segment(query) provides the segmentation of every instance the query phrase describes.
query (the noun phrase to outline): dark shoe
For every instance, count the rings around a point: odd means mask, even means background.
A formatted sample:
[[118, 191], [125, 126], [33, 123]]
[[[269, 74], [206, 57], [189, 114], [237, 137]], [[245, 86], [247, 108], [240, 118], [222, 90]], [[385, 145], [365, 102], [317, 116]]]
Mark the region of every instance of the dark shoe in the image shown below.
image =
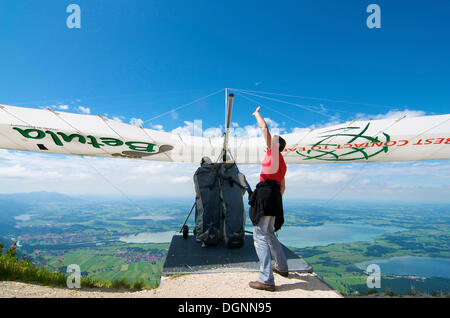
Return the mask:
[[288, 277], [289, 275], [289, 273], [287, 272], [280, 271], [274, 266], [276, 265], [272, 265], [272, 268], [273, 272], [274, 272], [284, 277]]
[[258, 281], [254, 281], [249, 283], [249, 287], [260, 290], [271, 291], [271, 292], [275, 291], [275, 285], [264, 284]]

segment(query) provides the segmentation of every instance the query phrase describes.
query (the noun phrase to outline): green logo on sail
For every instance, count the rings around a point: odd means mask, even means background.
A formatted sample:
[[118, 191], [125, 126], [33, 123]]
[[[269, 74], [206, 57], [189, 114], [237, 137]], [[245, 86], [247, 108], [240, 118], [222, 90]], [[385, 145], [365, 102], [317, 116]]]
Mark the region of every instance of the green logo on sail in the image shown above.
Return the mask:
[[91, 145], [91, 147], [98, 149], [104, 146], [109, 146], [113, 147], [126, 146], [132, 151], [148, 153], [155, 153], [159, 151], [157, 144], [138, 141], [124, 141], [119, 139], [108, 137], [100, 137], [98, 138], [91, 135], [86, 136], [79, 134], [68, 134], [61, 132], [56, 132], [49, 130], [42, 130], [33, 128], [22, 129], [14, 126], [13, 129], [19, 132], [24, 138], [38, 140], [44, 138], [49, 135], [56, 146], [64, 147], [64, 143], [68, 143], [77, 142], [81, 144]]
[[[312, 145], [310, 149], [303, 153], [297, 150], [296, 153], [304, 158], [303, 160], [309, 160], [313, 159], [325, 161], [338, 162], [362, 160], [366, 160], [382, 153], [387, 153], [389, 149], [388, 147], [391, 140], [390, 136], [383, 132], [384, 140], [382, 140], [378, 137], [373, 137], [365, 134], [371, 124], [369, 122], [364, 128], [358, 127], [347, 127], [335, 129], [324, 132], [319, 141]], [[337, 137], [348, 137], [348, 140], [344, 146], [332, 142]], [[364, 141], [358, 144], [356, 140], [362, 140]]]

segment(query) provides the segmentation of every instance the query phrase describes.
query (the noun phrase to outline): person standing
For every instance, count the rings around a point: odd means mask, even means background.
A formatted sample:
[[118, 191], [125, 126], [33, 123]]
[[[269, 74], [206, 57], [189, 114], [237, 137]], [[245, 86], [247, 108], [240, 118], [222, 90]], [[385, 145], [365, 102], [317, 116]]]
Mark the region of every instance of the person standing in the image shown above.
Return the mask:
[[[260, 113], [259, 105], [256, 110], [252, 115], [255, 117], [265, 139], [267, 149], [265, 157], [262, 163], [260, 181], [257, 185], [254, 192], [249, 196], [250, 212], [250, 218], [254, 226], [254, 233], [253, 233], [255, 249], [260, 262], [259, 280], [250, 282], [249, 286], [255, 289], [271, 291], [275, 291], [275, 285], [273, 271], [285, 277], [288, 277], [288, 264], [281, 244], [276, 237], [274, 232], [279, 230], [284, 222], [282, 199], [285, 189], [285, 176], [287, 169], [283, 156], [281, 154], [285, 147], [286, 143], [284, 139], [277, 135], [271, 136], [267, 125]], [[275, 261], [274, 265], [271, 264], [272, 256]]]

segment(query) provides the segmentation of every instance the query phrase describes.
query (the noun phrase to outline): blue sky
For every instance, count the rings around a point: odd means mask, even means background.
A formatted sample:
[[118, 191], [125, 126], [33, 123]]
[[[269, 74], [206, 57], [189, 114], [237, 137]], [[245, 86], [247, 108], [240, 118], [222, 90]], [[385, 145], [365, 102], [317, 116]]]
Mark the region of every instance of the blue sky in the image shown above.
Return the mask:
[[[29, 2], [2, 0], [0, 4], [0, 38], [3, 48], [0, 52], [0, 103], [28, 107], [53, 107], [68, 111], [105, 115], [127, 123], [146, 120], [191, 101], [226, 87], [313, 97], [317, 99], [270, 96], [292, 102], [322, 107], [338, 122], [360, 117], [392, 116], [407, 110], [412, 114], [449, 114], [450, 92], [450, 35], [448, 24], [450, 5], [449, 1], [351, 1], [176, 1], [111, 1], [85, 0], [61, 1], [45, 0]], [[428, 187], [423, 199], [449, 197], [449, 161], [419, 163], [432, 176], [425, 182], [413, 163], [378, 165], [384, 169], [403, 168], [396, 177], [382, 177], [377, 192], [408, 187], [408, 198], [420, 187]], [[187, 122], [202, 119], [204, 128], [220, 128], [224, 119], [224, 93], [220, 93], [153, 121], [145, 122], [144, 127], [170, 130], [187, 128]], [[2, 151], [0, 192], [12, 191], [11, 180], [21, 180], [15, 191], [55, 190], [51, 182], [39, 183], [24, 180], [23, 176], [42, 172], [42, 155]], [[287, 132], [299, 126], [308, 127], [329, 123], [331, 117], [251, 95], [245, 95], [286, 115], [286, 117], [263, 107], [263, 115], [273, 120], [273, 125]], [[320, 167], [292, 167], [291, 195], [299, 197], [306, 191], [310, 197], [328, 185], [331, 198], [336, 184], [318, 184], [314, 191], [296, 187], [299, 180], [315, 181], [314, 174], [334, 175], [340, 183], [350, 179], [353, 165], [324, 165]], [[237, 95], [233, 119], [241, 128], [255, 123], [250, 115], [257, 103]], [[167, 163], [162, 170], [177, 171], [173, 176], [185, 196], [191, 195], [193, 167], [177, 170]], [[370, 29], [366, 26], [367, 6], [376, 2], [381, 8], [381, 29]], [[68, 29], [66, 8], [72, 2], [81, 7], [81, 29]], [[79, 164], [77, 171], [85, 169], [79, 159], [45, 155], [43, 160], [61, 162], [61, 168]], [[67, 183], [66, 192], [82, 193], [87, 184], [92, 184], [92, 169], [85, 168], [86, 183]], [[104, 159], [91, 161], [100, 168], [110, 165], [125, 174], [129, 174], [130, 165]], [[101, 172], [120, 186], [123, 175]], [[114, 193], [115, 188], [103, 186], [97, 191]], [[34, 168], [20, 166], [20, 162], [35, 162]], [[372, 176], [366, 184], [380, 182], [380, 177]], [[153, 163], [142, 163], [144, 172], [151, 169]], [[248, 167], [249, 173], [257, 175], [258, 167]], [[15, 176], [10, 162], [18, 163]], [[130, 193], [139, 192], [127, 184]]]

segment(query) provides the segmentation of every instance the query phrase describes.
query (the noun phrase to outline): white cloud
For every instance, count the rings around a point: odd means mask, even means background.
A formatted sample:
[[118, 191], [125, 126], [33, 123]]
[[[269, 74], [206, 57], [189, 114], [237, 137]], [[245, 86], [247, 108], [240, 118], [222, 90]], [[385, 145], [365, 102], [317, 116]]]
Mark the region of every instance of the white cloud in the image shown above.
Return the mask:
[[291, 133], [301, 133], [308, 132], [313, 128], [306, 128], [294, 127], [291, 131]]
[[[238, 123], [233, 122], [230, 131], [230, 135], [238, 137], [255, 137], [262, 136], [261, 131], [257, 124], [247, 125], [243, 127], [239, 127]], [[280, 135], [287, 132], [285, 128], [280, 126], [280, 124], [274, 120], [270, 118], [264, 118], [267, 124], [272, 135], [276, 134]]]
[[269, 128], [276, 128], [280, 125], [278, 123], [270, 118], [267, 117], [265, 118], [264, 119]]
[[78, 106], [77, 110], [82, 113], [85, 114], [90, 114], [91, 111], [89, 107], [85, 107], [80, 105], [81, 106]]
[[[192, 177], [199, 164], [162, 162], [156, 162], [141, 160], [117, 159], [55, 155], [4, 150], [0, 150], [0, 193], [40, 191], [50, 191], [73, 194], [123, 195], [116, 189], [118, 188], [128, 196], [141, 195], [166, 197], [170, 196], [191, 197], [195, 194]], [[288, 165], [286, 180], [287, 191], [285, 195], [286, 199], [299, 199], [316, 198], [323, 202], [332, 199], [388, 200], [447, 200], [450, 196], [450, 160], [437, 160], [410, 163], [406, 162], [395, 163], [346, 164]], [[260, 165], [240, 165], [238, 169], [245, 174], [253, 189], [259, 181]]]
[[212, 127], [207, 129], [203, 131], [203, 136], [208, 138], [219, 137], [223, 136], [223, 134], [224, 130], [222, 126], [218, 127]]
[[[169, 132], [176, 134], [192, 136], [202, 136], [208, 138], [219, 137], [223, 136], [224, 130], [224, 126], [212, 127], [204, 128], [201, 120], [196, 120], [194, 121], [184, 121], [184, 125], [174, 128]], [[262, 136], [260, 129], [256, 124], [239, 127], [238, 122], [231, 122], [230, 135], [238, 137], [255, 137]], [[280, 124], [270, 118], [265, 118], [266, 121], [272, 134], [282, 134], [287, 132], [286, 128], [280, 126]], [[129, 124], [136, 125], [144, 124], [141, 119], [132, 118]], [[163, 125], [150, 124], [150, 128], [161, 131], [163, 131]]]
[[119, 117], [115, 116], [111, 119], [114, 121], [121, 123], [123, 123], [123, 117]]
[[143, 126], [144, 122], [142, 119], [138, 118], [131, 118], [129, 122], [130, 125], [139, 126]]
[[201, 122], [199, 121], [193, 121], [195, 122], [188, 121], [184, 121], [184, 126], [180, 126], [172, 130], [171, 133], [183, 135], [198, 136], [202, 136], [203, 131], [202, 130]]
[[163, 129], [163, 125], [159, 125], [157, 123], [156, 125], [150, 124], [150, 127], [153, 129], [160, 131], [164, 131]]
[[426, 115], [426, 112], [418, 110], [410, 110], [406, 109], [402, 111], [392, 110], [384, 114], [379, 114], [373, 115], [361, 113], [356, 114], [356, 118], [354, 119], [361, 120], [371, 120], [392, 119], [397, 119], [406, 115], [408, 117], [415, 117], [422, 116]]
[[301, 181], [302, 182], [314, 182], [319, 184], [323, 183], [327, 184], [343, 182], [349, 180], [349, 176], [346, 172], [337, 170], [318, 171], [318, 170], [311, 167], [303, 167], [297, 168], [291, 167], [295, 169], [288, 169], [286, 176], [286, 182], [292, 181], [293, 182]]
[[170, 179], [169, 178], [169, 182], [174, 183], [184, 183], [193, 182], [193, 177], [187, 176], [182, 176], [178, 177], [174, 177]]
[[13, 165], [15, 166], [5, 167], [1, 167], [0, 170], [0, 177], [5, 178], [19, 178], [23, 177], [27, 175], [26, 170], [25, 168], [19, 165]]
[[308, 127], [308, 131], [310, 129], [317, 129], [329, 127], [338, 125], [343, 123], [345, 121], [334, 119], [331, 120], [323, 123], [313, 124]]
[[[202, 125], [202, 121], [184, 121], [184, 126], [180, 126], [176, 128], [170, 132], [183, 135], [210, 137], [219, 137], [223, 136], [224, 128], [221, 124], [219, 127], [210, 127], [205, 129]], [[238, 123], [232, 122], [230, 129], [230, 135], [238, 137], [256, 137], [261, 136], [261, 132], [257, 124], [240, 127]], [[284, 127], [279, 127], [280, 125], [275, 121], [270, 118], [265, 118], [267, 125], [268, 125], [272, 135], [277, 134], [281, 134], [287, 131]]]
[[69, 108], [69, 106], [67, 105], [52, 105], [53, 108], [61, 110], [68, 110]]
[[38, 106], [38, 108], [43, 109], [48, 109], [63, 110], [67, 110], [69, 109], [69, 105], [63, 104], [55, 104], [53, 105], [48, 105]]
[[70, 194], [116, 195], [121, 196], [123, 191], [128, 196], [138, 195], [159, 196], [165, 197], [169, 196], [192, 197], [194, 193], [192, 176], [199, 165], [182, 163], [167, 163], [137, 160], [87, 157], [57, 155], [1, 150], [0, 155], [0, 193], [7, 193], [41, 191], [49, 191]]
[[[284, 133], [286, 129], [282, 127], [279, 126], [278, 122], [275, 121], [270, 118], [264, 118], [272, 135], [280, 135]], [[256, 128], [256, 125], [255, 126]]]
[[236, 129], [234, 130], [233, 135], [239, 137], [256, 137], [261, 136], [261, 132], [260, 128], [256, 125], [246, 125], [248, 126], [244, 126], [243, 130]]
[[[379, 114], [373, 114], [357, 113], [351, 120], [369, 121], [370, 120], [395, 119], [400, 118], [404, 116], [409, 117], [425, 116], [426, 112], [418, 110], [410, 110], [406, 109], [402, 111], [388, 111], [387, 113]], [[335, 117], [321, 123], [316, 123], [311, 125], [307, 127], [295, 127], [291, 129], [290, 133], [302, 133], [307, 132], [312, 129], [317, 129], [329, 127], [339, 125], [344, 123], [348, 121], [348, 120], [339, 119], [338, 117]], [[323, 107], [323, 105], [320, 106]]]

